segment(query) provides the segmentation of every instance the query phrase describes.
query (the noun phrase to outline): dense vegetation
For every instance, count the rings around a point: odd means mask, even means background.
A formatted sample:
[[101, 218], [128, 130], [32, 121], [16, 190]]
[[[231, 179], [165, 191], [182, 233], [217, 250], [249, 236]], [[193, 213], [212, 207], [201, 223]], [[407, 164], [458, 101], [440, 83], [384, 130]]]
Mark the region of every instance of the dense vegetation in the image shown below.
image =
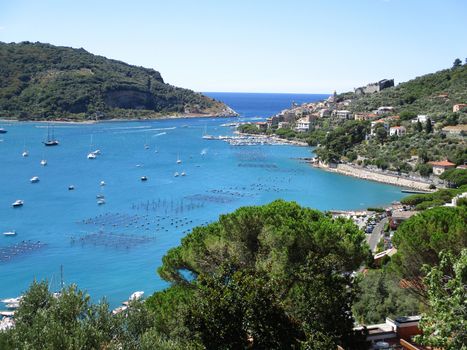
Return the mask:
[[467, 191], [467, 185], [463, 185], [457, 189], [441, 189], [433, 193], [419, 194], [410, 195], [402, 199], [401, 204], [413, 206], [417, 210], [424, 210], [433, 207], [442, 206], [447, 203], [451, 202], [452, 198]]
[[[369, 270], [362, 279], [350, 274], [369, 258], [364, 235], [350, 220], [336, 219], [315, 210], [302, 208], [294, 203], [276, 201], [266, 206], [241, 208], [231, 214], [221, 216], [218, 222], [197, 228], [182, 240], [181, 245], [168, 251], [159, 270], [160, 275], [171, 283], [170, 287], [151, 296], [144, 302], [132, 301], [128, 309], [117, 315], [111, 314], [105, 301], [93, 305], [87, 294], [72, 286], [64, 288], [59, 296], [52, 295], [46, 282], [34, 282], [21, 301], [15, 317], [16, 327], [0, 334], [0, 348], [5, 349], [235, 349], [335, 349], [338, 343], [346, 349], [368, 349], [363, 334], [353, 331], [354, 320], [367, 323], [382, 321], [387, 316], [409, 315], [424, 310], [421, 326], [426, 333], [418, 340], [425, 345], [441, 346], [447, 349], [461, 349], [466, 340], [465, 328], [461, 320], [466, 319], [465, 303], [467, 276], [467, 209], [445, 207], [428, 210], [411, 218], [400, 226], [393, 239], [398, 252], [382, 270]], [[402, 277], [409, 288], [401, 289], [398, 283]]]
[[333, 218], [315, 210], [302, 208], [294, 203], [277, 201], [261, 207], [244, 207], [230, 214], [221, 216], [218, 222], [197, 228], [182, 240], [182, 244], [166, 253], [159, 274], [172, 284], [170, 288], [154, 294], [143, 304], [136, 303], [123, 314], [111, 318], [105, 304], [90, 305], [88, 297], [73, 288], [64, 290], [61, 297], [53, 298], [43, 284], [34, 284], [21, 302], [16, 328], [4, 334], [0, 333], [0, 344], [9, 344], [11, 348], [62, 348], [148, 349], [152, 341], [152, 348], [173, 349], [331, 349], [340, 344], [347, 349], [367, 349], [361, 336], [353, 331], [354, 321], [351, 308], [358, 295], [358, 289], [351, 272], [359, 267], [369, 254], [364, 235], [350, 220]]
[[440, 207], [426, 210], [414, 216], [400, 225], [393, 238], [393, 242], [397, 250], [397, 254], [392, 257], [391, 264], [393, 268], [401, 278], [410, 281], [411, 290], [423, 298], [427, 297], [426, 289], [422, 279], [424, 277], [423, 268], [424, 264], [432, 267], [440, 264], [439, 255], [442, 252], [452, 254], [457, 257], [463, 249], [467, 247], [467, 208], [463, 206], [461, 207]]
[[378, 93], [362, 95], [357, 97], [354, 93], [347, 93], [338, 97], [356, 99], [349, 108], [354, 112], [371, 111], [383, 106], [392, 106], [396, 108], [398, 113], [408, 112], [416, 114], [441, 115], [452, 112], [452, 106], [457, 103], [465, 103], [467, 99], [467, 65], [463, 64], [455, 67], [424, 75], [403, 83], [391, 88], [385, 89]]
[[190, 90], [175, 87], [165, 83], [159, 72], [147, 68], [132, 66], [122, 62], [91, 54], [84, 50], [65, 47], [59, 47], [47, 44], [26, 42], [5, 44], [0, 42], [0, 114], [2, 118], [37, 119], [50, 119], [119, 118], [156, 117], [163, 113], [167, 114], [184, 113], [184, 112], [217, 114], [226, 113], [226, 105]]

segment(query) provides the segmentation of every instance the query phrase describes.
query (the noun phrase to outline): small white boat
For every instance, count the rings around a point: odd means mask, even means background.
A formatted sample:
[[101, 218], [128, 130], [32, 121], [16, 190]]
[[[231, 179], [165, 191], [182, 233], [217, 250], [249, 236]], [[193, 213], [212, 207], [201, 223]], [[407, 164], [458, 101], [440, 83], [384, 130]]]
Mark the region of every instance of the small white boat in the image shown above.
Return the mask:
[[22, 152], [22, 156], [24, 157], [28, 157], [29, 155], [28, 151], [26, 150]]
[[92, 152], [88, 154], [87, 157], [87, 158], [93, 160], [91, 159], [95, 159], [98, 157]]
[[42, 166], [46, 166], [47, 164], [47, 160], [43, 159], [40, 161], [40, 163]]
[[95, 155], [100, 155], [101, 153], [102, 152], [98, 149], [92, 152], [91, 153]]
[[40, 181], [38, 180], [40, 180], [38, 176], [33, 176], [30, 180], [31, 183], [36, 183]]
[[180, 175], [182, 176], [186, 176], [186, 174], [183, 170], [183, 173], [182, 171]]
[[68, 190], [74, 190], [75, 189], [74, 185], [69, 185], [68, 188]]
[[176, 171], [174, 174], [174, 177], [178, 177], [179, 175], [178, 171], [177, 173]]
[[146, 181], [149, 179], [145, 176], [142, 176], [141, 179], [141, 181]]
[[8, 236], [14, 236], [16, 235], [16, 231], [12, 230], [14, 231], [3, 232], [3, 235]]
[[105, 181], [100, 181], [100, 186], [105, 186], [106, 185]]
[[177, 156], [176, 164], [177, 162], [177, 164], [181, 164], [182, 162], [178, 154]]
[[12, 202], [12, 206], [15, 207], [19, 207], [23, 206], [24, 202], [23, 200], [16, 200], [13, 204]]
[[105, 199], [103, 198], [99, 199], [98, 198], [97, 203], [98, 205], [102, 205], [105, 204]]
[[104, 195], [100, 194], [98, 194], [97, 196], [96, 194], [96, 199], [104, 199], [105, 198]]

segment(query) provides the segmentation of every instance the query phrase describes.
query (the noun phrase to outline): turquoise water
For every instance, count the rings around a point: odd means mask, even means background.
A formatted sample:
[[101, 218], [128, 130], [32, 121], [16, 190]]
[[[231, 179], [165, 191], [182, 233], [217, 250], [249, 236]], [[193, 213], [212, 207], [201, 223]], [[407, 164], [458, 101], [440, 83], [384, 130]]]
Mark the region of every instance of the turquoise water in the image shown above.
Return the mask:
[[[39, 123], [0, 123], [9, 133], [0, 135], [0, 226], [0, 232], [16, 230], [17, 235], [13, 237], [0, 236], [0, 251], [24, 241], [39, 241], [44, 244], [38, 250], [17, 246], [18, 252], [0, 260], [0, 298], [15, 297], [25, 290], [33, 279], [49, 279], [53, 289], [58, 289], [60, 281], [60, 265], [64, 270], [65, 283], [76, 283], [95, 299], [105, 296], [114, 307], [136, 290], [144, 290], [147, 295], [166, 286], [155, 272], [166, 250], [179, 244], [180, 240], [192, 227], [216, 220], [219, 214], [230, 212], [241, 206], [264, 204], [278, 198], [296, 201], [303, 205], [321, 209], [350, 209], [381, 205], [401, 198], [400, 188], [351, 178], [314, 169], [295, 158], [310, 156], [311, 150], [306, 147], [284, 146], [231, 146], [225, 142], [201, 139], [204, 130], [213, 135], [231, 134], [233, 129], [219, 125], [236, 120], [231, 118], [215, 119], [196, 118], [158, 121], [113, 122], [88, 125], [55, 124], [54, 131], [61, 144], [56, 147], [44, 147], [41, 143], [47, 135], [47, 126]], [[270, 98], [260, 96], [245, 103], [244, 96], [227, 95], [225, 99], [246, 119], [257, 116], [264, 117], [270, 115]], [[275, 108], [282, 109], [298, 98], [294, 95], [283, 95]], [[87, 153], [98, 148], [103, 153], [94, 160], [87, 160]], [[22, 208], [12, 208], [11, 203], [17, 199], [25, 200]], [[106, 204], [97, 206], [96, 195], [105, 195]], [[32, 184], [28, 179], [39, 175], [40, 183]], [[39, 161], [46, 158], [49, 164], [43, 168]], [[174, 172], [186, 172], [186, 176], [174, 177]], [[29, 152], [29, 157], [20, 156], [25, 147]], [[145, 183], [140, 180], [142, 175], [149, 177]], [[309, 94], [308, 100], [319, 98]], [[72, 183], [76, 190], [67, 190]], [[266, 105], [261, 114], [261, 103]], [[175, 163], [179, 156], [182, 164]]]

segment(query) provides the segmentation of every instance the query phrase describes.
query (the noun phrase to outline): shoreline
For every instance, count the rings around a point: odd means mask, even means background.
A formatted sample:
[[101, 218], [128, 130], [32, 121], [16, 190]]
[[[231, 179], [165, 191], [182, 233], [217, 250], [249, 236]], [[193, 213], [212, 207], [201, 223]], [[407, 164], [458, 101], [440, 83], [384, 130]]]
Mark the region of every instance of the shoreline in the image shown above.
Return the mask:
[[167, 115], [155, 118], [116, 118], [97, 120], [64, 120], [60, 119], [48, 120], [38, 120], [30, 119], [26, 120], [10, 119], [0, 118], [0, 122], [5, 123], [19, 123], [23, 122], [28, 123], [42, 123], [65, 124], [88, 125], [93, 124], [111, 122], [124, 122], [147, 121], [167, 120], [172, 119], [183, 119], [206, 118], [236, 118], [239, 116], [233, 115], [226, 115], [221, 116], [213, 114], [205, 115], [207, 114], [185, 114], [183, 115]]
[[266, 140], [270, 140], [274, 142], [290, 145], [298, 146], [302, 147], [309, 146], [306, 142], [300, 142], [302, 141], [284, 139], [274, 135], [255, 134], [247, 133], [242, 133], [238, 131], [235, 131], [234, 134], [239, 135], [250, 136], [252, 137], [263, 138]]
[[310, 162], [310, 165], [318, 169], [343, 175], [371, 181], [393, 185], [400, 187], [432, 192], [433, 190], [429, 188], [430, 184], [412, 179], [405, 178], [405, 177], [388, 174], [384, 174], [378, 173], [348, 165], [344, 164], [338, 164], [336, 168], [331, 168], [326, 165], [315, 163]]

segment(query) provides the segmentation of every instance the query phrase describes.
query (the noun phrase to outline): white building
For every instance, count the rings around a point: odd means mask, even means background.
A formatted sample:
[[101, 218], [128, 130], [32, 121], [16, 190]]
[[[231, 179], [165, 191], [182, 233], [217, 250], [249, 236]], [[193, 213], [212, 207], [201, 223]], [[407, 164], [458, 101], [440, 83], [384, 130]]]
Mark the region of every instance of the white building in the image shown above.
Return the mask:
[[350, 111], [346, 110], [339, 110], [335, 111], [335, 116], [340, 119], [352, 119], [352, 113]]
[[394, 107], [388, 106], [384, 106], [380, 107], [375, 111], [374, 112], [379, 115], [388, 113], [392, 113], [394, 111]]
[[426, 123], [428, 118], [428, 116], [426, 115], [418, 115], [417, 117], [411, 120], [412, 123], [416, 123], [418, 122], [422, 123]]
[[406, 134], [406, 128], [403, 126], [393, 126], [395, 127], [390, 127], [389, 132], [390, 136], [402, 136]]
[[308, 117], [304, 117], [297, 120], [295, 130], [299, 132], [304, 132], [308, 131], [310, 126], [310, 122]]

